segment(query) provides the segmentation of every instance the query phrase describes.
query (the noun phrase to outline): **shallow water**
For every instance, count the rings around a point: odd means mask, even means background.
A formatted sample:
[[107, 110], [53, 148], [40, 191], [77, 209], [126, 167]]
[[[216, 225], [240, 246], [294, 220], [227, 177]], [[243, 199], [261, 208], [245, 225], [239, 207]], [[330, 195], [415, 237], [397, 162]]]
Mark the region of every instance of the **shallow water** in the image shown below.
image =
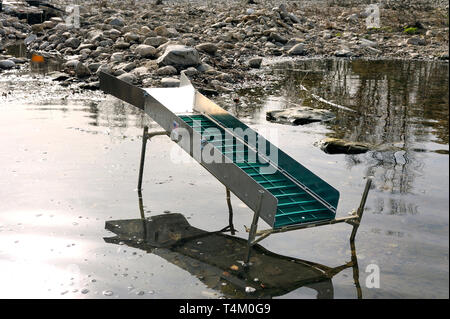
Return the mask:
[[[248, 124], [279, 145], [282, 149], [339, 190], [341, 194], [337, 215], [342, 217], [358, 206], [366, 175], [374, 175], [374, 186], [369, 195], [363, 220], [356, 241], [362, 298], [448, 298], [448, 207], [448, 63], [377, 61], [312, 60], [272, 65], [266, 76], [271, 85], [263, 89], [241, 90], [239, 103], [235, 106], [229, 97], [216, 98]], [[38, 74], [25, 72], [0, 74], [0, 145], [0, 195], [0, 273], [1, 297], [107, 298], [199, 298], [238, 297], [242, 294], [215, 288], [192, 270], [182, 267], [179, 256], [145, 252], [141, 249], [108, 243], [103, 238], [115, 235], [105, 229], [105, 221], [140, 218], [136, 187], [143, 125], [149, 125], [152, 131], [159, 127], [135, 108], [97, 92], [86, 92], [61, 87]], [[220, 229], [229, 222], [224, 187], [197, 163], [174, 163], [171, 159], [179, 148], [164, 136], [156, 136], [148, 143], [144, 181], [143, 198], [145, 215], [150, 216], [170, 212], [182, 213], [192, 226], [208, 231]], [[272, 252], [334, 267], [344, 264], [352, 258], [348, 241], [351, 230], [349, 225], [340, 224], [269, 236], [260, 244]], [[336, 121], [324, 124], [314, 123], [303, 126], [291, 126], [265, 122], [265, 111], [294, 106], [300, 103], [336, 111]], [[378, 150], [358, 155], [328, 155], [314, 145], [328, 135], [378, 145]], [[331, 278], [334, 298], [356, 298], [359, 293], [355, 286], [352, 268], [347, 268]], [[252, 212], [232, 194], [237, 236], [246, 238], [245, 226], [251, 224]], [[290, 298], [315, 298], [317, 291], [304, 286], [277, 297]], [[367, 288], [366, 281], [374, 263], [380, 270], [380, 288]], [[311, 92], [334, 104], [316, 101]], [[262, 221], [258, 227], [267, 228]], [[310, 91], [302, 91], [300, 84]]]

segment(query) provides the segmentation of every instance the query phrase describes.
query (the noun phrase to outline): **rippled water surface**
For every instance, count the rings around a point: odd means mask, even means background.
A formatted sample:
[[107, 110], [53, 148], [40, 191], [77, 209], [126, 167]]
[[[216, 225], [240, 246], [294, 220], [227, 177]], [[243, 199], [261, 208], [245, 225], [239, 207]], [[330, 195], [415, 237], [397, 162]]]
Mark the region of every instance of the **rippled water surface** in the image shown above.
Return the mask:
[[[358, 205], [367, 175], [374, 176], [374, 185], [369, 194], [364, 217], [356, 239], [359, 281], [355, 286], [354, 267], [341, 270], [326, 285], [302, 286], [271, 296], [279, 298], [315, 298], [319, 296], [342, 298], [448, 298], [449, 181], [448, 132], [448, 64], [431, 62], [316, 60], [295, 62], [290, 61], [271, 65], [265, 75], [271, 84], [264, 88], [241, 90], [239, 103], [234, 103], [228, 96], [215, 99], [253, 128], [258, 130], [289, 154], [340, 191], [341, 195], [337, 215], [342, 217]], [[202, 298], [239, 297], [246, 294], [228, 288], [226, 283], [207, 276], [196, 261], [169, 250], [146, 250], [139, 246], [103, 240], [115, 235], [104, 228], [106, 221], [140, 218], [139, 202], [136, 187], [143, 125], [149, 125], [152, 131], [159, 127], [137, 109], [97, 92], [84, 92], [59, 86], [38, 73], [0, 73], [0, 165], [0, 270], [0, 297], [111, 298]], [[166, 136], [156, 136], [148, 143], [143, 191], [144, 215], [149, 216], [173, 212], [183, 214], [192, 226], [209, 231], [220, 229], [229, 223], [224, 187], [197, 163], [175, 163], [172, 159], [178, 148]], [[332, 267], [343, 265], [352, 258], [349, 242], [351, 227], [346, 223], [273, 235], [261, 242], [262, 246], [275, 253]], [[331, 110], [336, 114], [336, 121], [296, 126], [270, 123], [265, 120], [265, 111], [304, 105]], [[315, 145], [326, 136], [373, 144], [373, 151], [358, 155], [328, 155]], [[237, 237], [247, 238], [244, 225], [251, 225], [252, 212], [232, 194]], [[374, 264], [380, 269], [380, 288], [368, 288], [366, 283]], [[278, 265], [271, 265], [270, 271], [276, 271]], [[259, 228], [268, 227], [261, 221]]]

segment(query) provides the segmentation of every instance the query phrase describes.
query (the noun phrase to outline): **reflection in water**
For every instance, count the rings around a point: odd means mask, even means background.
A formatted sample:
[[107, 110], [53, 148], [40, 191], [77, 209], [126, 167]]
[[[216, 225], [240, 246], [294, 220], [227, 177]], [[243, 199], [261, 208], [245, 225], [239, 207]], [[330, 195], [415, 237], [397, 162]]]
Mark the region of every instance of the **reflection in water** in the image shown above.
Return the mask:
[[[373, 146], [373, 151], [365, 155], [366, 175], [373, 175], [378, 189], [392, 195], [414, 193], [414, 180], [424, 174], [424, 164], [421, 159], [424, 152], [434, 152], [439, 154], [448, 155], [449, 120], [448, 63], [415, 61], [383, 61], [330, 59], [332, 60], [308, 60], [297, 62], [290, 61], [277, 64], [272, 69], [273, 75], [281, 75], [281, 80], [275, 82], [269, 90], [242, 90], [242, 95], [250, 101], [255, 100], [260, 106], [265, 104], [262, 100], [270, 101], [277, 100], [282, 108], [304, 105], [316, 108], [324, 108], [336, 113], [336, 119], [329, 123], [324, 123], [331, 131], [327, 136], [357, 142], [365, 142]], [[417, 214], [417, 207], [398, 198], [378, 198], [378, 211], [388, 210], [393, 214]], [[362, 163], [362, 157], [349, 155], [344, 157], [349, 169]], [[330, 103], [318, 101], [317, 96], [321, 97]], [[255, 107], [250, 102], [249, 107]]]
[[141, 219], [136, 219], [107, 221], [105, 228], [118, 236], [103, 239], [108, 243], [125, 244], [159, 256], [189, 272], [200, 280], [208, 287], [219, 291], [227, 297], [236, 298], [269, 298], [284, 295], [301, 287], [306, 287], [316, 290], [318, 298], [334, 298], [334, 291], [332, 281], [333, 276], [345, 269], [352, 267], [354, 280], [358, 298], [362, 298], [361, 288], [359, 284], [359, 273], [354, 241], [351, 244], [351, 261], [343, 265], [333, 268], [312, 262], [273, 253], [257, 244], [252, 249], [252, 254], [249, 267], [243, 267], [243, 260], [247, 247], [247, 240], [217, 232], [208, 232], [191, 226], [182, 214], [171, 213], [144, 218], [144, 212], [142, 199], [140, 195], [139, 202]]
[[43, 53], [43, 61], [39, 60], [32, 60], [32, 53], [28, 52], [25, 44], [23, 41], [18, 41], [5, 46], [5, 50], [7, 54], [11, 55], [18, 58], [30, 58], [30, 69], [32, 73], [46, 74], [53, 71], [61, 71], [63, 67], [63, 59], [51, 55], [47, 53]]

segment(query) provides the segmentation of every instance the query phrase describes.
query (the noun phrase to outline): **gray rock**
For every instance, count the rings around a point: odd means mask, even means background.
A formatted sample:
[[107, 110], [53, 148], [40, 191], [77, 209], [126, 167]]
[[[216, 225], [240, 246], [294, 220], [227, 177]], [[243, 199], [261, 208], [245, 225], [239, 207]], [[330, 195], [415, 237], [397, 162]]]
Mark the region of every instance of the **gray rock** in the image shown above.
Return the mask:
[[37, 39], [37, 36], [35, 34], [31, 34], [24, 39], [24, 44], [27, 45], [28, 45]]
[[167, 28], [164, 26], [159, 26], [154, 29], [154, 31], [155, 31], [157, 35], [165, 37], [169, 36], [169, 32]]
[[334, 138], [327, 138], [322, 140], [318, 143], [320, 148], [325, 152], [329, 154], [359, 154], [364, 153], [370, 150], [370, 145], [365, 143], [352, 142]]
[[167, 28], [167, 34], [166, 36], [170, 38], [178, 37], [179, 35], [179, 33], [175, 28], [171, 27], [172, 28]]
[[13, 61], [9, 60], [0, 60], [0, 69], [10, 69], [14, 67], [15, 67], [16, 64]]
[[65, 45], [68, 47], [70, 47], [74, 49], [78, 48], [79, 44], [80, 46], [81, 41], [78, 39], [74, 37], [72, 37], [68, 38], [65, 42]]
[[157, 53], [157, 50], [153, 46], [145, 44], [140, 44], [142, 45], [138, 45], [135, 50], [136, 54], [137, 54], [142, 57], [155, 57]]
[[140, 34], [147, 35], [153, 33], [153, 31], [147, 26], [142, 26], [139, 31]]
[[336, 57], [349, 57], [354, 56], [354, 53], [347, 49], [342, 49], [337, 51], [335, 51], [334, 54]]
[[122, 63], [117, 67], [119, 68], [125, 71], [125, 72], [129, 72], [135, 68], [136, 67], [136, 63], [134, 62], [130, 62], [128, 63]]
[[123, 61], [124, 55], [122, 52], [116, 52], [111, 55], [110, 60], [113, 62], [119, 62]]
[[222, 82], [229, 82], [229, 83], [233, 82], [233, 77], [229, 74], [223, 72], [219, 74], [216, 77], [216, 79]]
[[123, 19], [116, 17], [118, 18], [114, 18], [108, 23], [111, 25], [120, 27], [124, 26], [124, 22]]
[[130, 47], [130, 43], [126, 42], [122, 40], [117, 40], [114, 44], [114, 48], [119, 49], [126, 49]]
[[76, 65], [75, 70], [76, 75], [78, 78], [82, 78], [87, 77], [91, 75], [91, 73], [88, 67], [87, 67], [82, 63], [81, 62]]
[[120, 75], [119, 74], [118, 78], [126, 82], [133, 83], [137, 80], [137, 78], [135, 74], [131, 73], [124, 73]]
[[100, 36], [102, 36], [103, 32], [100, 30], [92, 30], [87, 33], [87, 38], [91, 40], [98, 38]]
[[75, 60], [70, 60], [65, 63], [64, 66], [65, 67], [71, 69], [75, 69], [76, 67], [80, 62], [79, 60], [73, 59]]
[[305, 55], [307, 52], [303, 43], [299, 43], [295, 45], [290, 49], [289, 49], [287, 53], [290, 55]]
[[288, 109], [270, 111], [266, 113], [266, 118], [268, 121], [286, 124], [297, 125], [301, 125], [308, 124], [314, 122], [328, 121], [336, 117], [334, 115], [332, 112], [326, 110], [310, 108], [311, 107], [299, 106], [301, 107], [286, 108]]
[[269, 36], [269, 38], [270, 40], [284, 44], [288, 42], [288, 40], [284, 37], [278, 34], [279, 33], [271, 32]]
[[216, 45], [213, 43], [209, 42], [205, 42], [200, 44], [195, 47], [198, 51], [201, 51], [209, 54], [214, 55], [218, 49], [217, 45]]
[[146, 74], [150, 71], [145, 67], [144, 66], [136, 68], [135, 69], [131, 71], [131, 73], [137, 76], [141, 76]]
[[117, 77], [127, 73], [127, 72], [121, 69], [116, 69], [118, 70], [114, 70], [112, 74]]
[[208, 64], [206, 63], [202, 63], [196, 67], [196, 70], [199, 72], [204, 73], [202, 72], [207, 72], [213, 70], [214, 70], [214, 68]]
[[150, 45], [156, 48], [165, 43], [169, 41], [169, 39], [165, 37], [159, 36], [155, 36], [157, 37], [149, 37], [144, 40], [144, 44], [149, 45]]
[[377, 47], [378, 45], [378, 43], [377, 42], [362, 38], [361, 40], [360, 38], [360, 45], [363, 47]]
[[139, 39], [139, 35], [135, 33], [131, 32], [127, 32], [124, 36], [125, 40], [130, 41], [130, 42], [133, 41], [138, 41]]
[[159, 58], [158, 58], [157, 62], [159, 66], [170, 65], [177, 67], [183, 67], [181, 68], [192, 66], [197, 66], [200, 62], [199, 54], [195, 48], [193, 48], [181, 45], [168, 45], [165, 50], [164, 54]]
[[63, 23], [59, 23], [53, 28], [56, 30], [67, 30], [71, 28], [71, 25], [69, 24]]
[[102, 64], [98, 62], [93, 62], [95, 63], [90, 63], [88, 66], [89, 70], [93, 73], [96, 73], [99, 68]]
[[42, 27], [45, 29], [51, 29], [55, 27], [56, 23], [55, 23], [52, 21], [45, 21], [43, 22], [42, 23]]
[[251, 59], [248, 61], [249, 66], [252, 68], [260, 68], [262, 62], [262, 58], [260, 57], [256, 57]]
[[108, 74], [112, 74], [113, 72], [112, 73], [112, 68], [107, 64], [102, 64], [101, 67], [100, 65], [96, 71], [97, 75], [98, 74], [101, 72], [108, 73]]
[[184, 74], [187, 76], [192, 76], [200, 72], [196, 69], [197, 68], [191, 67], [188, 68], [180, 72]]
[[426, 40], [422, 38], [418, 37], [412, 37], [408, 39], [407, 38], [406, 44], [411, 45], [426, 45]]
[[166, 66], [164, 66], [160, 68], [156, 71], [156, 74], [161, 75], [176, 75], [177, 73], [177, 69], [174, 67], [170, 65]]
[[112, 39], [116, 39], [120, 36], [121, 36], [122, 33], [118, 30], [113, 28], [113, 29], [108, 30], [104, 32], [104, 34]]
[[180, 80], [173, 78], [165, 78], [161, 79], [161, 86], [164, 87], [179, 87], [180, 83]]
[[288, 13], [288, 17], [295, 23], [301, 23], [301, 19], [297, 17], [297, 16], [292, 13]]

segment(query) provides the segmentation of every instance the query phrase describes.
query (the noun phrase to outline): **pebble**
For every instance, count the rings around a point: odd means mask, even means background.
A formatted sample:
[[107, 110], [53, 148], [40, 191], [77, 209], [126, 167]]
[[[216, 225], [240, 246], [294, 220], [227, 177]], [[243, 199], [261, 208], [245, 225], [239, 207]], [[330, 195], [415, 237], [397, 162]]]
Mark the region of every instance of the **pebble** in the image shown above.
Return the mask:
[[106, 290], [101, 293], [105, 296], [113, 296], [114, 295], [113, 291], [107, 290]]

